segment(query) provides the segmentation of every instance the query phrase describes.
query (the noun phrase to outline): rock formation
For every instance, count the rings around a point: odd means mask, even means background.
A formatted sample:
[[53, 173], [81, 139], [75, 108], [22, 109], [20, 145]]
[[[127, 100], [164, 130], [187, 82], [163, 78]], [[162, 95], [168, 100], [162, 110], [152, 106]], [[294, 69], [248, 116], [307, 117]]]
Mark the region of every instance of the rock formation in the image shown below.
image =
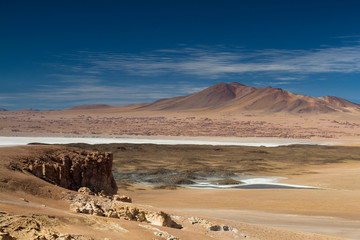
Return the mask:
[[93, 238], [81, 235], [77, 235], [65, 233], [61, 233], [56, 230], [56, 226], [61, 225], [60, 220], [56, 218], [51, 216], [39, 215], [34, 214], [31, 216], [22, 216], [12, 215], [5, 212], [0, 212], [0, 239], [3, 240], [29, 239], [44, 240], [93, 240]]
[[71, 149], [73, 150], [55, 150], [36, 158], [29, 158], [23, 161], [25, 164], [25, 169], [36, 176], [56, 185], [72, 190], [77, 190], [82, 187], [87, 187], [94, 193], [102, 192], [109, 195], [116, 194], [117, 190], [117, 186], [112, 174], [112, 169], [113, 157], [111, 153], [90, 152], [90, 151], [77, 150]]
[[157, 226], [163, 226], [175, 228], [179, 229], [183, 227], [177, 223], [166, 213], [162, 211], [158, 211], [146, 209], [124, 201], [131, 201], [131, 199], [127, 197], [120, 197], [116, 196], [111, 199], [107, 197], [90, 195], [86, 192], [81, 194], [77, 194], [73, 196], [68, 197], [68, 200], [71, 204], [69, 209], [73, 212], [113, 218], [117, 218], [134, 221], [150, 223]]
[[162, 211], [152, 210], [134, 205], [130, 197], [124, 196], [114, 195], [117, 191], [117, 186], [112, 174], [112, 169], [113, 155], [110, 153], [93, 152], [70, 148], [49, 150], [43, 154], [25, 159], [21, 159], [23, 169], [53, 184], [72, 190], [79, 191], [75, 194], [71, 192], [66, 193], [63, 197], [71, 203], [70, 210], [73, 212], [93, 215], [149, 223], [158, 226], [163, 226], [175, 228], [182, 228], [182, 226], [173, 221], [170, 216]]

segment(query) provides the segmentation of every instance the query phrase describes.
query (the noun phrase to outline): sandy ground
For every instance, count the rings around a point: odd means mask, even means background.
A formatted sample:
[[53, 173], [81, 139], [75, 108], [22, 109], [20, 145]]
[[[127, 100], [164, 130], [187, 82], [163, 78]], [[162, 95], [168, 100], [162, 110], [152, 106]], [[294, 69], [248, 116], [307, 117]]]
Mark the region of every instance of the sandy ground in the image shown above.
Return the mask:
[[296, 230], [330, 235], [352, 239], [360, 239], [360, 188], [358, 184], [360, 177], [359, 173], [360, 167], [360, 162], [348, 162], [321, 167], [309, 167], [312, 173], [290, 176], [282, 182], [317, 186], [329, 189], [277, 189], [258, 190], [254, 189], [228, 190], [218, 190], [180, 189], [175, 191], [167, 190], [152, 190], [128, 192], [127, 194], [141, 202], [165, 209], [173, 210], [210, 217], [235, 221], [253, 223]]
[[[119, 194], [126, 194], [132, 197], [136, 203], [155, 207], [182, 216], [202, 216], [214, 222], [225, 223], [237, 228], [242, 235], [252, 239], [334, 239], [338, 238], [353, 239], [360, 239], [360, 177], [359, 173], [360, 165], [356, 160], [322, 166], [314, 165], [303, 165], [298, 175], [295, 170], [276, 172], [278, 177], [287, 177], [282, 182], [292, 184], [307, 185], [325, 188], [321, 190], [299, 189], [278, 189], [256, 190], [252, 189], [222, 190], [181, 189], [175, 190], [155, 190], [141, 186], [137, 186], [129, 191], [121, 190]], [[0, 136], [57, 137], [90, 137], [101, 138], [128, 137], [133, 138], [201, 141], [201, 140], [222, 142], [241, 141], [265, 142], [306, 141], [321, 143], [360, 146], [360, 116], [348, 114], [298, 115], [283, 114], [265, 115], [249, 113], [169, 112], [144, 112], [122, 107], [106, 109], [75, 110], [30, 112], [0, 112]], [[57, 216], [63, 223], [62, 228], [73, 233], [90, 235], [96, 239], [163, 239], [154, 235], [154, 229], [143, 227], [137, 223], [120, 220], [93, 218], [71, 214], [68, 210], [68, 204], [58, 197], [63, 190], [30, 176], [9, 170], [5, 165], [17, 156], [32, 153], [32, 147], [20, 147], [12, 148], [2, 147], [0, 151], [0, 183], [5, 187], [0, 190], [0, 210], [13, 214], [22, 214], [29, 215], [36, 213]], [[160, 228], [182, 239], [234, 239], [232, 235], [223, 235], [195, 228], [190, 225], [182, 230]], [[314, 235], [307, 232], [334, 236]], [[30, 202], [23, 202], [23, 197]]]
[[251, 137], [264, 138], [289, 139], [299, 139], [342, 144], [359, 144], [360, 130], [360, 117], [356, 114], [311, 114], [297, 115], [281, 113], [269, 115], [249, 113], [211, 112], [206, 111], [190, 112], [141, 111], [135, 110], [130, 107], [115, 107], [103, 109], [26, 112], [9, 111], [0, 113], [0, 136], [35, 136], [80, 137], [122, 137], [126, 136], [145, 137], [175, 137], [179, 138], [186, 137], [205, 137], [208, 141], [208, 137], [237, 138]]
[[[219, 224], [227, 224], [238, 229], [238, 239], [264, 239], [358, 239], [359, 234], [360, 206], [357, 201], [360, 197], [360, 191], [356, 181], [358, 177], [356, 173], [360, 166], [357, 162], [347, 162], [328, 167], [322, 171], [308, 167], [315, 173], [293, 176], [284, 182], [303, 184], [310, 183], [333, 189], [325, 190], [216, 190], [182, 189], [173, 191], [167, 190], [139, 190], [145, 186], [136, 186], [133, 191], [120, 190], [118, 194], [126, 194], [133, 197], [134, 202], [143, 206], [151, 206], [182, 217], [201, 216], [209, 221]], [[234, 233], [228, 232], [212, 232], [184, 222], [184, 228], [180, 230], [163, 227], [155, 227], [149, 224], [140, 224], [136, 222], [77, 214], [69, 212], [69, 204], [60, 198], [64, 190], [35, 177], [9, 168], [9, 164], [29, 155], [38, 154], [40, 150], [50, 146], [24, 146], [22, 147], [6, 147], [0, 148], [0, 210], [10, 214], [30, 216], [34, 213], [47, 216], [52, 216], [58, 221], [57, 230], [90, 236], [96, 239], [164, 239], [154, 235], [154, 231], [165, 231], [181, 239], [234, 239]], [[353, 182], [333, 178], [334, 174], [340, 176], [343, 169], [348, 179], [354, 178]], [[311, 232], [333, 236], [319, 235], [305, 232]]]

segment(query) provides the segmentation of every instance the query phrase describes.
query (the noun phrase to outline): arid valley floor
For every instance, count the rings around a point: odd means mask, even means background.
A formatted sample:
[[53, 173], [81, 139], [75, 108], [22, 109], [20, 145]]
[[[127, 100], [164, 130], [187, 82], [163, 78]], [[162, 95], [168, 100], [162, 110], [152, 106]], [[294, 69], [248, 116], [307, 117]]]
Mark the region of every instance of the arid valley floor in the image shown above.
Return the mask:
[[[360, 239], [360, 106], [337, 98], [318, 98], [296, 95], [277, 89], [268, 88], [254, 89], [262, 96], [248, 105], [267, 108], [268, 96], [275, 99], [276, 111], [234, 109], [229, 103], [235, 99], [226, 100], [221, 108], [182, 109], [189, 99], [208, 96], [208, 90], [186, 97], [160, 101], [149, 105], [141, 104], [118, 107], [103, 105], [81, 106], [66, 110], [46, 111], [0, 111], [0, 135], [4, 142], [0, 148], [0, 232], [2, 239], [229, 239]], [[7, 146], [5, 136], [26, 137], [27, 142], [37, 142], [38, 137], [75, 137], [77, 143], [62, 145], [33, 144], [25, 146]], [[85, 144], [88, 138], [96, 140], [123, 138], [131, 140], [141, 139], [162, 140], [162, 144], [127, 143], [97, 144]], [[248, 87], [236, 83], [232, 85], [217, 84], [206, 104], [214, 98], [213, 92], [218, 93], [219, 101], [228, 96], [229, 86], [239, 91]], [[293, 105], [283, 105], [284, 101], [276, 102], [280, 95]], [[198, 144], [171, 145], [180, 140]], [[212, 145], [201, 145], [201, 141], [223, 143]], [[233, 146], [234, 141], [246, 146]], [[256, 105], [264, 98], [264, 104]]]
[[[196, 136], [200, 139], [216, 139], [225, 140], [215, 136], [225, 136], [232, 140], [236, 140], [237, 135], [265, 137], [285, 137], [286, 141], [305, 140], [316, 143], [325, 142], [335, 144], [330, 146], [314, 146], [300, 145], [270, 148], [262, 147], [218, 146], [126, 144], [92, 145], [77, 144], [71, 146], [90, 150], [114, 153], [113, 173], [118, 186], [118, 194], [130, 196], [136, 206], [145, 206], [163, 211], [180, 219], [183, 229], [176, 229], [131, 221], [72, 213], [69, 209], [69, 205], [62, 194], [69, 191], [53, 185], [21, 171], [9, 168], [9, 163], [34, 154], [41, 157], [44, 148], [52, 151], [60, 146], [1, 147], [1, 210], [11, 215], [2, 217], [3, 223], [12, 216], [28, 216], [40, 223], [41, 228], [48, 228], [60, 233], [71, 233], [74, 239], [88, 238], [101, 239], [170, 239], [169, 235], [182, 239], [240, 239], [244, 238], [251, 239], [359, 239], [360, 213], [359, 205], [360, 193], [359, 183], [360, 153], [356, 140], [360, 132], [358, 119], [351, 116], [341, 120], [334, 115], [324, 115], [320, 118], [312, 116], [292, 116], [261, 118], [238, 115], [226, 121], [217, 117], [204, 120], [201, 114], [191, 118], [185, 114], [171, 113], [161, 117], [141, 113], [124, 113], [114, 114], [110, 108], [90, 111], [10, 112], [1, 112], [1, 136], [69, 136], [73, 137], [92, 136], [115, 137], [128, 133], [131, 137], [185, 139], [187, 135]], [[220, 179], [230, 179], [238, 175], [270, 177], [282, 177], [281, 183], [318, 187], [322, 189], [200, 189], [175, 187], [193, 178], [211, 176]], [[230, 226], [237, 231], [212, 231], [200, 224], [193, 224], [188, 219], [195, 216], [214, 224]], [[140, 181], [146, 177], [156, 179], [150, 184]], [[30, 236], [20, 232], [16, 235], [21, 240]], [[168, 234], [153, 235], [160, 230]], [[232, 130], [223, 130], [226, 125]], [[201, 121], [204, 125], [196, 128]], [[184, 126], [184, 132], [178, 126]], [[247, 134], [256, 131], [255, 135]]]

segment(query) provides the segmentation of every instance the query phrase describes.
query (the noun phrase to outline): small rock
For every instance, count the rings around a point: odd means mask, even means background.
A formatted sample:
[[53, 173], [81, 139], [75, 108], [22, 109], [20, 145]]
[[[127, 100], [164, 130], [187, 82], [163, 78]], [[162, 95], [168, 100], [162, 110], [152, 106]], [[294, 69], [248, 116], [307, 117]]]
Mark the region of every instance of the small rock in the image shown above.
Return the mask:
[[221, 227], [223, 228], [223, 231], [231, 231], [231, 227], [225, 225]]
[[173, 215], [170, 217], [176, 220], [180, 220], [182, 218], [179, 216]]
[[97, 196], [106, 198], [109, 196], [105, 193], [106, 192], [102, 190], [98, 192], [97, 191]]
[[170, 237], [168, 237], [167, 240], [181, 240], [179, 238], [172, 236]]
[[207, 228], [211, 231], [221, 231], [222, 230], [221, 226], [217, 225], [212, 225]]
[[154, 232], [154, 235], [161, 237], [163, 237], [163, 234], [159, 232]]
[[113, 198], [114, 201], [118, 201], [132, 203], [132, 199], [130, 197], [126, 196], [122, 195], [124, 196], [114, 195]]
[[94, 195], [94, 193], [87, 187], [80, 187], [78, 190], [78, 192], [86, 195]]
[[181, 229], [182, 227], [182, 226], [173, 221], [169, 215], [161, 211], [157, 212], [147, 212], [145, 215], [146, 220], [150, 222], [151, 224], [159, 226], [164, 226]]

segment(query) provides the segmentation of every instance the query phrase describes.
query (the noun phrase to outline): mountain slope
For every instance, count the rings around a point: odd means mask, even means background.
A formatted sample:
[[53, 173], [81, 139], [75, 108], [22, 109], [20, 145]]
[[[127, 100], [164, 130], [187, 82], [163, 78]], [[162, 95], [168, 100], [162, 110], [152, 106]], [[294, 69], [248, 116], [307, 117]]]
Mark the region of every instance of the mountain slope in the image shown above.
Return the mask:
[[142, 107], [141, 108], [145, 110], [174, 110], [178, 111], [195, 110], [199, 109], [206, 110], [229, 111], [248, 111], [267, 112], [272, 113], [277, 112], [300, 113], [323, 113], [360, 111], [360, 105], [341, 98], [330, 96], [322, 97], [318, 98], [309, 96], [292, 93], [279, 88], [266, 87], [266, 88], [253, 87], [234, 82], [229, 84], [225, 83], [220, 83], [188, 96], [183, 96], [167, 99], [163, 99]]

